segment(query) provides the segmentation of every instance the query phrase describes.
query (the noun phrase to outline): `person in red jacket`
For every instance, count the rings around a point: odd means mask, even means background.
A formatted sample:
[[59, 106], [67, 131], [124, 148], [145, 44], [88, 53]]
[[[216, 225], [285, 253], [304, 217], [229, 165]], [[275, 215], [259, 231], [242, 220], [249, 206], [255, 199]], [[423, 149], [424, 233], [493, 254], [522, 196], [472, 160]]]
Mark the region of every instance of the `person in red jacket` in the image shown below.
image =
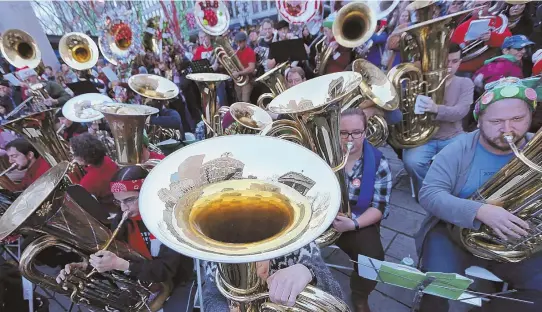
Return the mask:
[[17, 164], [17, 170], [27, 170], [21, 182], [22, 189], [25, 189], [51, 168], [50, 164], [43, 158], [39, 154], [35, 148], [27, 141], [25, 139], [19, 138], [8, 143], [5, 148], [10, 164]]
[[106, 155], [106, 149], [102, 142], [97, 138], [89, 133], [85, 133], [78, 136], [74, 136], [70, 141], [71, 150], [77, 163], [85, 167], [86, 173], [79, 183], [84, 188], [91, 194], [95, 196], [97, 200], [111, 212], [118, 212], [118, 208], [113, 203], [113, 196], [109, 187], [109, 182], [118, 170], [117, 164]]
[[[489, 48], [489, 49], [477, 57], [471, 60], [465, 61], [460, 66], [459, 71], [472, 73], [474, 72], [484, 65], [484, 61], [494, 56], [498, 53], [498, 48], [500, 48], [506, 38], [512, 35], [508, 27], [503, 25], [502, 17], [496, 16], [491, 19], [489, 25], [490, 31], [480, 37]], [[490, 16], [489, 9], [492, 1], [477, 0], [471, 18], [457, 27], [452, 35], [451, 42], [458, 44], [463, 48], [473, 41], [466, 41], [465, 37], [472, 21], [478, 20], [480, 16]], [[506, 28], [500, 33], [501, 26]]]

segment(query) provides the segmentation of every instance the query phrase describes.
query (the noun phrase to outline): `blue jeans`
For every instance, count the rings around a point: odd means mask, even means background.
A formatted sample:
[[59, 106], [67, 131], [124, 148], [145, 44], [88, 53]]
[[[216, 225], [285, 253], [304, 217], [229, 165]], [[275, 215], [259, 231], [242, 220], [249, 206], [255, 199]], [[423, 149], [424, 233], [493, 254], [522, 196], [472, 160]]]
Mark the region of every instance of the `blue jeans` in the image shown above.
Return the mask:
[[413, 181], [415, 193], [417, 195], [422, 186], [422, 183], [428, 171], [431, 162], [434, 156], [440, 152], [445, 147], [461, 136], [462, 134], [456, 136], [445, 140], [436, 140], [438, 139], [431, 140], [425, 144], [417, 147], [403, 150], [403, 161], [405, 169]]
[[[494, 312], [503, 311], [509, 312], [514, 311], [529, 312], [542, 311], [542, 253], [538, 253], [526, 260], [516, 263], [504, 263], [486, 260], [476, 257], [453, 241], [445, 224], [439, 223], [429, 231], [424, 241], [422, 257], [422, 270], [429, 272], [455, 273], [464, 275], [465, 269], [473, 265], [486, 268], [504, 281], [510, 283], [510, 289], [517, 289], [516, 293], [504, 295], [510, 297], [534, 302], [534, 304], [521, 303], [500, 299], [491, 299], [490, 303], [483, 302], [482, 310]], [[424, 294], [420, 308], [420, 312], [448, 311], [448, 300], [438, 297]]]
[[223, 81], [218, 84], [217, 89], [218, 105], [219, 107], [226, 106], [228, 105], [227, 101], [226, 82]]

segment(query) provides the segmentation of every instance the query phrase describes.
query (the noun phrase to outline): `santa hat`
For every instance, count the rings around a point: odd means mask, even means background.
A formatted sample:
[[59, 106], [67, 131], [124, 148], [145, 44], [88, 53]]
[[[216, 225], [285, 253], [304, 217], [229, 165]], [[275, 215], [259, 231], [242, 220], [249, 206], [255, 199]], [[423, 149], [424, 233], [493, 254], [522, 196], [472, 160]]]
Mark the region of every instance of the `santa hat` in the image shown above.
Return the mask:
[[532, 75], [537, 75], [542, 73], [542, 49], [539, 49], [533, 54], [532, 59], [533, 64], [534, 64], [532, 72]]

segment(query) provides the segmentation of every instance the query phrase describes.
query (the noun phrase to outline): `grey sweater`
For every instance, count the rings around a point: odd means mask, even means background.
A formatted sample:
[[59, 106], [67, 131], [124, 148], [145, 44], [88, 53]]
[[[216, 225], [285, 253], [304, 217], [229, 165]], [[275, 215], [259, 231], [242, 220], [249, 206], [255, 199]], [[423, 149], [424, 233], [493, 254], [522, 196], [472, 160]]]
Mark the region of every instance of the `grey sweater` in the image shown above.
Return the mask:
[[432, 138], [435, 139], [444, 140], [454, 137], [463, 132], [462, 124], [462, 120], [468, 113], [473, 100], [474, 85], [471, 79], [464, 77], [454, 76], [450, 83], [446, 88], [444, 98], [444, 103], [436, 103], [439, 104], [443, 104], [438, 106], [438, 112], [435, 119], [439, 124], [439, 129]]
[[[279, 270], [295, 264], [300, 263], [311, 269], [315, 276], [317, 283], [315, 286], [344, 301], [344, 296], [341, 288], [339, 284], [334, 278], [329, 269], [326, 265], [321, 256], [320, 250], [317, 245], [312, 243], [293, 253], [271, 260], [270, 267], [270, 275]], [[204, 262], [205, 282], [203, 289], [203, 305], [205, 311], [216, 312], [225, 312], [230, 311], [227, 300], [222, 295], [217, 288], [214, 279], [216, 272], [216, 263], [210, 262]]]
[[[466, 183], [479, 138], [479, 129], [463, 136], [447, 146], [436, 156], [423, 182], [423, 185], [419, 193], [419, 197], [420, 205], [429, 213], [423, 222], [420, 229], [416, 235], [416, 247], [419, 255], [420, 254], [424, 239], [428, 231], [441, 220], [464, 228], [477, 229], [480, 227], [481, 223], [475, 218], [479, 208], [483, 205], [483, 203], [457, 197]], [[531, 139], [533, 135], [529, 133], [527, 139]]]

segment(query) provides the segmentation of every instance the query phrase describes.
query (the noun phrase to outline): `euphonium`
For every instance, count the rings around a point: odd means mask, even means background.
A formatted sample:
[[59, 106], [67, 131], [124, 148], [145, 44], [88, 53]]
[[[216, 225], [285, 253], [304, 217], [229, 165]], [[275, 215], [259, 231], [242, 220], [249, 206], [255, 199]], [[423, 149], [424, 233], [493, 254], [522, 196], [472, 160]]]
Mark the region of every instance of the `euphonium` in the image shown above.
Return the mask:
[[254, 82], [262, 82], [270, 89], [271, 93], [265, 93], [259, 96], [257, 100], [257, 105], [265, 110], [265, 105], [264, 103], [265, 99], [272, 99], [279, 94], [283, 92], [287, 88], [285, 78], [282, 74], [282, 70], [289, 64], [286, 62], [278, 65], [274, 68], [257, 78]]
[[215, 120], [218, 113], [217, 96], [216, 89], [218, 84], [229, 79], [229, 76], [223, 74], [209, 73], [197, 73], [195, 74], [188, 74], [185, 78], [195, 81], [201, 93], [201, 103], [202, 107], [201, 109], [202, 115], [201, 117], [206, 126], [206, 138], [223, 134], [223, 130], [221, 126], [216, 126]]
[[519, 238], [510, 238], [505, 242], [487, 226], [482, 224], [479, 231], [454, 227], [452, 233], [459, 236], [459, 240], [472, 254], [481, 258], [503, 262], [519, 262], [542, 250], [542, 207], [539, 203], [542, 199], [542, 154], [539, 150], [542, 146], [542, 130], [539, 130], [531, 140], [525, 146], [522, 151], [518, 151], [514, 143], [517, 138], [507, 134], [503, 135], [517, 156], [511, 160], [485, 183], [477, 191], [471, 198], [473, 200], [500, 206], [529, 224], [528, 236]]
[[98, 47], [94, 41], [84, 33], [72, 32], [64, 35], [59, 42], [59, 53], [63, 61], [70, 67], [76, 70], [87, 70], [93, 67], [97, 62], [99, 55]]
[[237, 52], [231, 46], [228, 39], [223, 36], [217, 36], [215, 39], [215, 45], [214, 52], [218, 60], [224, 68], [232, 78], [236, 85], [241, 86], [246, 85], [249, 81], [249, 77], [246, 75], [240, 76], [236, 78], [233, 78], [232, 73], [242, 71], [244, 68], [236, 54]]
[[[184, 148], [173, 153], [155, 167], [148, 175], [141, 189], [140, 198], [141, 216], [147, 227], [158, 239], [172, 249], [187, 256], [218, 263], [215, 281], [219, 290], [232, 306], [243, 312], [262, 311], [283, 311], [288, 308], [267, 302], [267, 285], [256, 274], [256, 262], [272, 259], [294, 252], [309, 244], [329, 226], [337, 214], [340, 204], [340, 186], [334, 173], [320, 157], [299, 145], [280, 139], [248, 135], [237, 135], [212, 138]], [[345, 302], [309, 285], [298, 297], [294, 307], [295, 311], [328, 312], [346, 312], [350, 310]], [[290, 155], [289, 162], [276, 161], [283, 155]]]
[[149, 106], [117, 103], [96, 104], [94, 108], [102, 113], [109, 125], [115, 144], [117, 160], [116, 161], [119, 165], [124, 166], [142, 164], [143, 140], [146, 119], [151, 115], [158, 113], [158, 109]]
[[[44, 273], [36, 268], [35, 259], [43, 250], [53, 247], [79, 255], [82, 260], [88, 260], [89, 256], [101, 249], [111, 236], [111, 231], [90, 215], [81, 205], [92, 197], [87, 193], [88, 198], [80, 198], [81, 186], [70, 186], [65, 177], [70, 166], [69, 162], [60, 162], [39, 178], [16, 199], [0, 219], [0, 241], [12, 234], [20, 234], [37, 233], [42, 235], [27, 246], [20, 257], [19, 268], [23, 276], [33, 283], [70, 297], [73, 302], [108, 311], [138, 311], [148, 305], [152, 311], [157, 311], [169, 296], [170, 286], [164, 283], [158, 296], [151, 301], [147, 302], [152, 293], [146, 285], [114, 271], [103, 273], [90, 279], [81, 272], [71, 272], [70, 281], [61, 286], [56, 283], [55, 277]], [[145, 259], [123, 242], [113, 241], [109, 247], [110, 251], [125, 259], [132, 260]]]
[[446, 78], [448, 77], [447, 66], [448, 47], [453, 29], [452, 24], [469, 11], [463, 11], [410, 26], [403, 31], [400, 42], [402, 59], [406, 60], [412, 55], [416, 56], [414, 60], [420, 62], [420, 68], [410, 63], [402, 63], [391, 69], [387, 75], [400, 96], [399, 104], [404, 117], [401, 123], [390, 126], [390, 144], [397, 148], [412, 148], [426, 143], [437, 132], [439, 127], [434, 121], [434, 114], [427, 113], [423, 114], [414, 114], [414, 108], [417, 95], [429, 95], [435, 103], [440, 104], [444, 102], [444, 90]]
[[[304, 146], [316, 153], [325, 160], [327, 164], [335, 170], [341, 187], [341, 212], [350, 215], [348, 191], [345, 181], [344, 167], [347, 157], [344, 153], [341, 142], [339, 130], [340, 114], [344, 107], [349, 107], [359, 100], [359, 97], [353, 95], [359, 94], [359, 87], [362, 77], [359, 73], [351, 72], [342, 72], [321, 76], [304, 82], [285, 91], [273, 99], [266, 109], [272, 113], [289, 115], [294, 120], [279, 120], [274, 122], [263, 131], [260, 135], [283, 135], [295, 137], [296, 132], [302, 135], [294, 140], [298, 142], [303, 142]], [[341, 234], [331, 229], [316, 241], [321, 246], [331, 245]]]

